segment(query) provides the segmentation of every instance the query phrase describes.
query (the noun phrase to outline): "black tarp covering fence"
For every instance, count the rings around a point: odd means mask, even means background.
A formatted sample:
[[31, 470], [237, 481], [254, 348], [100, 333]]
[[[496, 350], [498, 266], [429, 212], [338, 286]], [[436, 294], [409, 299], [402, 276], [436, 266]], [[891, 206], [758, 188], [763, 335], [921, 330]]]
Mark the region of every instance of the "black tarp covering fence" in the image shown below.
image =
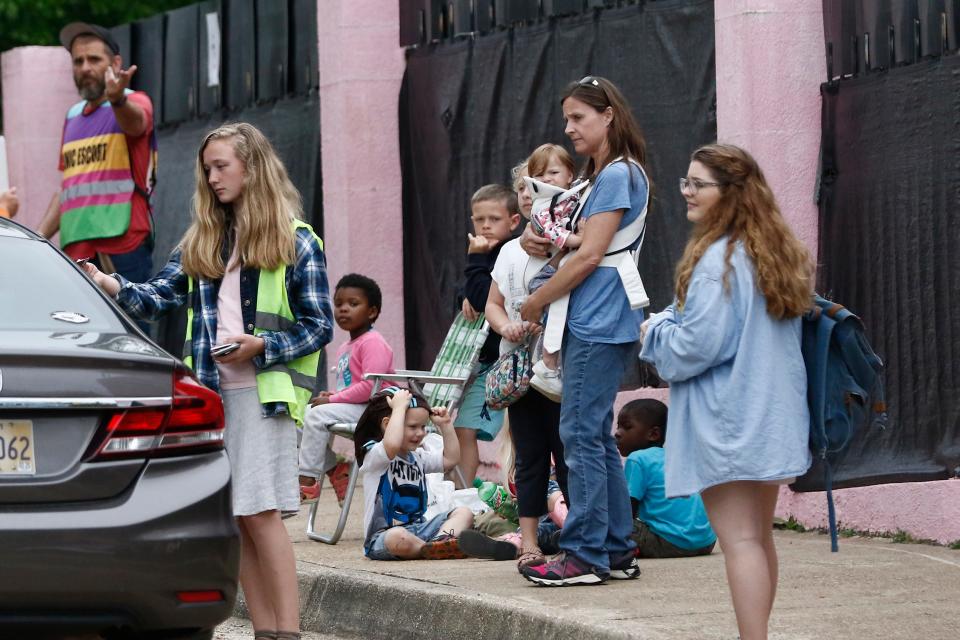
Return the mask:
[[206, 0], [129, 24], [111, 29], [120, 44], [125, 64], [138, 64], [138, 70], [132, 80], [133, 88], [147, 92], [154, 101], [155, 121], [158, 125], [169, 125], [205, 117], [224, 108], [236, 110], [294, 95], [304, 95], [316, 91], [319, 85], [317, 35], [317, 0]]
[[826, 61], [829, 78], [835, 79], [911, 63], [960, 49], [960, 0], [823, 0]]
[[837, 474], [837, 486], [940, 479], [960, 474], [960, 226], [957, 219], [960, 198], [960, 56], [946, 57], [823, 86], [823, 175], [820, 208], [819, 289], [863, 318], [869, 338], [888, 368], [885, 374], [889, 424], [885, 431], [872, 430], [856, 440]]
[[607, 76], [624, 91], [649, 142], [648, 168], [655, 188], [640, 268], [655, 311], [671, 300], [673, 266], [679, 257], [689, 230], [676, 180], [686, 174], [690, 151], [716, 138], [714, 47], [714, 13], [712, 0], [649, 3], [561, 19], [463, 41], [410, 51], [400, 97], [400, 126], [403, 185], [405, 306], [407, 365], [429, 368], [456, 310], [456, 287], [465, 262], [470, 196], [477, 187], [490, 182], [510, 183], [509, 169], [543, 142], [567, 143], [558, 99], [563, 86], [588, 74]]

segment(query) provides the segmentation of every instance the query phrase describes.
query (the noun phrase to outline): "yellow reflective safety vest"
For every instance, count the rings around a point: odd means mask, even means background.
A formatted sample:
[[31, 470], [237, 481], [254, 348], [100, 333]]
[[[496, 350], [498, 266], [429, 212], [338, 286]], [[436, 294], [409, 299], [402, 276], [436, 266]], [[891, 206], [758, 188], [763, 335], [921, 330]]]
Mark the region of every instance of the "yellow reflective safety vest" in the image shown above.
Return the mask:
[[[298, 424], [302, 424], [304, 413], [316, 386], [320, 354], [319, 350], [291, 361], [276, 363], [264, 369], [257, 369], [256, 380], [260, 404], [279, 402], [287, 403], [288, 413]], [[285, 330], [295, 324], [296, 320], [290, 308], [285, 281], [286, 264], [276, 269], [260, 271], [257, 291], [254, 335]], [[183, 359], [188, 366], [193, 367], [192, 334], [194, 312], [192, 301], [187, 308], [187, 323]], [[322, 251], [323, 242], [308, 224], [299, 220], [294, 220], [294, 228], [307, 228], [316, 239]], [[188, 299], [192, 300], [194, 289], [194, 279], [188, 278]]]

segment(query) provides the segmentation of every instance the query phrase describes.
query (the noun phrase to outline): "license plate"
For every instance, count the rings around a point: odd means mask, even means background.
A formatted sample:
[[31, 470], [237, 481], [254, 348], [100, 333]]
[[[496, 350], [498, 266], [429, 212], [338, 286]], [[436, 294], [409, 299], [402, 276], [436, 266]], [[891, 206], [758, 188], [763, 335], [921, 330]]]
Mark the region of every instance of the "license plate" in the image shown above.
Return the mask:
[[14, 420], [12, 421], [0, 421], [0, 474], [29, 475], [35, 474], [35, 455], [33, 425], [31, 420]]

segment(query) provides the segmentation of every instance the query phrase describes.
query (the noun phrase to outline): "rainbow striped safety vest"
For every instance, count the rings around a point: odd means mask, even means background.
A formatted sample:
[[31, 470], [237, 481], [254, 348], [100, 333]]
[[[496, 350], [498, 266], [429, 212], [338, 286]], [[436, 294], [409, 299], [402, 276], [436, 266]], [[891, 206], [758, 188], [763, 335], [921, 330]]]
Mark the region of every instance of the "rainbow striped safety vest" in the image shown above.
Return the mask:
[[[136, 185], [132, 173], [130, 155], [125, 135], [118, 123], [109, 102], [105, 102], [88, 115], [82, 115], [86, 101], [81, 101], [69, 109], [64, 126], [62, 147], [63, 177], [60, 205], [61, 216], [60, 229], [61, 247], [81, 241], [122, 236], [130, 226], [132, 195], [139, 190], [146, 199], [148, 193]], [[154, 169], [156, 165], [156, 138], [151, 130], [151, 145]], [[134, 92], [127, 90], [127, 95]]]

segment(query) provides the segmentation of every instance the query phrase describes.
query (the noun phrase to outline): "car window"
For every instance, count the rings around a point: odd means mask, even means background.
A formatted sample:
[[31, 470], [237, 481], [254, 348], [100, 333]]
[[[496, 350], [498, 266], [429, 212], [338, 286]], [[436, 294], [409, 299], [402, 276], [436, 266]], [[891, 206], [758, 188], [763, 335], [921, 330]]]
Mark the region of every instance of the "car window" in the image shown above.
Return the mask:
[[67, 259], [43, 242], [0, 235], [0, 330], [27, 330], [125, 332], [124, 327], [113, 308], [97, 294], [94, 283], [70, 264]]

